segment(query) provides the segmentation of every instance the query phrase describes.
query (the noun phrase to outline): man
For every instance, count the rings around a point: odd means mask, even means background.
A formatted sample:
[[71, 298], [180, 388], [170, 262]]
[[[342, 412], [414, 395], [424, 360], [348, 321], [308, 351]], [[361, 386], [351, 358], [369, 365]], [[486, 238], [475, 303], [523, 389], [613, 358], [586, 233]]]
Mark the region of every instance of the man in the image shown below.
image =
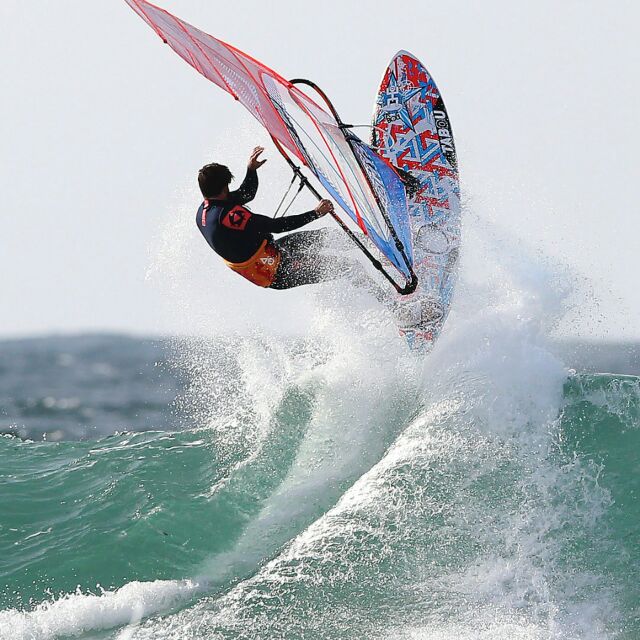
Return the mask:
[[196, 221], [199, 229], [211, 248], [222, 257], [229, 268], [258, 286], [276, 289], [285, 289], [319, 282], [339, 277], [336, 261], [320, 252], [330, 235], [326, 229], [293, 233], [276, 240], [272, 234], [294, 231], [333, 211], [333, 204], [328, 200], [321, 200], [313, 210], [301, 214], [276, 219], [253, 213], [243, 206], [255, 197], [258, 186], [257, 170], [267, 161], [259, 158], [265, 149], [257, 146], [250, 155], [245, 179], [236, 191], [229, 192], [229, 185], [234, 176], [226, 166], [215, 163], [206, 165], [199, 170], [198, 181], [204, 200], [197, 212]]
[[[256, 146], [250, 156], [245, 177], [237, 191], [229, 192], [229, 185], [233, 177], [228, 167], [215, 163], [208, 164], [201, 168], [198, 175], [199, 186], [204, 199], [196, 215], [197, 225], [208, 244], [225, 262], [229, 268], [258, 286], [273, 289], [286, 289], [349, 276], [353, 283], [366, 289], [382, 303], [391, 308], [400, 327], [415, 329], [421, 326], [428, 327], [441, 316], [434, 315], [431, 302], [427, 299], [400, 301], [395, 299], [389, 290], [383, 289], [370, 279], [361, 264], [344, 256], [344, 236], [338, 229], [323, 229], [292, 233], [275, 240], [272, 234], [294, 231], [333, 211], [333, 204], [328, 200], [321, 200], [313, 210], [301, 214], [276, 219], [253, 213], [243, 206], [255, 197], [258, 187], [257, 170], [267, 161], [259, 158], [265, 148]], [[333, 257], [323, 251], [330, 247], [334, 252]]]

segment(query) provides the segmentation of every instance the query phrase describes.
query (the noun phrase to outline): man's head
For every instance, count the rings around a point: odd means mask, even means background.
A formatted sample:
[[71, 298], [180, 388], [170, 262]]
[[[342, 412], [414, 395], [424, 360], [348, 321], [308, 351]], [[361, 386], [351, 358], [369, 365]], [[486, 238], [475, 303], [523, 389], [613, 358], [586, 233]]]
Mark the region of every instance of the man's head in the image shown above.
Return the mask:
[[222, 195], [230, 183], [233, 177], [228, 167], [217, 163], [212, 163], [206, 165], [201, 168], [198, 174], [198, 181], [203, 197], [208, 198], [214, 198], [217, 196]]

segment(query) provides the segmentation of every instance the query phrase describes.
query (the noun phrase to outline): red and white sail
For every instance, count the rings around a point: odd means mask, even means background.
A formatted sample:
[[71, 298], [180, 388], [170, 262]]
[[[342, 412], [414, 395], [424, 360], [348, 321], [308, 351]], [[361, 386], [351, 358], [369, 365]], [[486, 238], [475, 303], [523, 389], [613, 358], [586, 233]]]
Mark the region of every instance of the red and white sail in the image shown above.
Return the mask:
[[[163, 9], [143, 0], [125, 0], [130, 7], [182, 58], [206, 78], [233, 96], [259, 121], [280, 144], [311, 170], [341, 207], [406, 279], [410, 277], [411, 247], [404, 190], [398, 177], [365, 143], [351, 133], [346, 134], [335, 118], [296, 86], [265, 65], [234, 47], [190, 25]], [[399, 250], [393, 233], [401, 237], [409, 263]]]

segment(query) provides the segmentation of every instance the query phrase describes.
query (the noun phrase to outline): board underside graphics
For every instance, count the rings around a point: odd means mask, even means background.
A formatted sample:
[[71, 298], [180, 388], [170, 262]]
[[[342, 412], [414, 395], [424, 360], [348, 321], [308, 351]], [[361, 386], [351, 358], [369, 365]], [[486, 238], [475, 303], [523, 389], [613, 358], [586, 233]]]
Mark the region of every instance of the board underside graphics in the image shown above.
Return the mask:
[[400, 329], [412, 349], [425, 353], [431, 348], [441, 331], [450, 307], [456, 275], [460, 242], [460, 193], [456, 155], [451, 126], [442, 98], [435, 83], [426, 68], [411, 54], [401, 51], [394, 58], [386, 71], [377, 96], [373, 118], [372, 147], [398, 169], [408, 173], [407, 196], [414, 256], [414, 267], [419, 283], [415, 293], [397, 301], [401, 318], [403, 306], [408, 311]]

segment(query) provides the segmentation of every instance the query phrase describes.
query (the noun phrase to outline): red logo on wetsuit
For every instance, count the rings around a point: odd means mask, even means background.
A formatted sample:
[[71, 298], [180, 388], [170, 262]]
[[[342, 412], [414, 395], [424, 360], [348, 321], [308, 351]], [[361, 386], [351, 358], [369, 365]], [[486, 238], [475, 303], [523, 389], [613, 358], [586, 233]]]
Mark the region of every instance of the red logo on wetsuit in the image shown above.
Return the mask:
[[231, 229], [241, 231], [245, 229], [247, 223], [251, 217], [251, 213], [240, 205], [237, 205], [227, 212], [222, 219], [222, 224]]

